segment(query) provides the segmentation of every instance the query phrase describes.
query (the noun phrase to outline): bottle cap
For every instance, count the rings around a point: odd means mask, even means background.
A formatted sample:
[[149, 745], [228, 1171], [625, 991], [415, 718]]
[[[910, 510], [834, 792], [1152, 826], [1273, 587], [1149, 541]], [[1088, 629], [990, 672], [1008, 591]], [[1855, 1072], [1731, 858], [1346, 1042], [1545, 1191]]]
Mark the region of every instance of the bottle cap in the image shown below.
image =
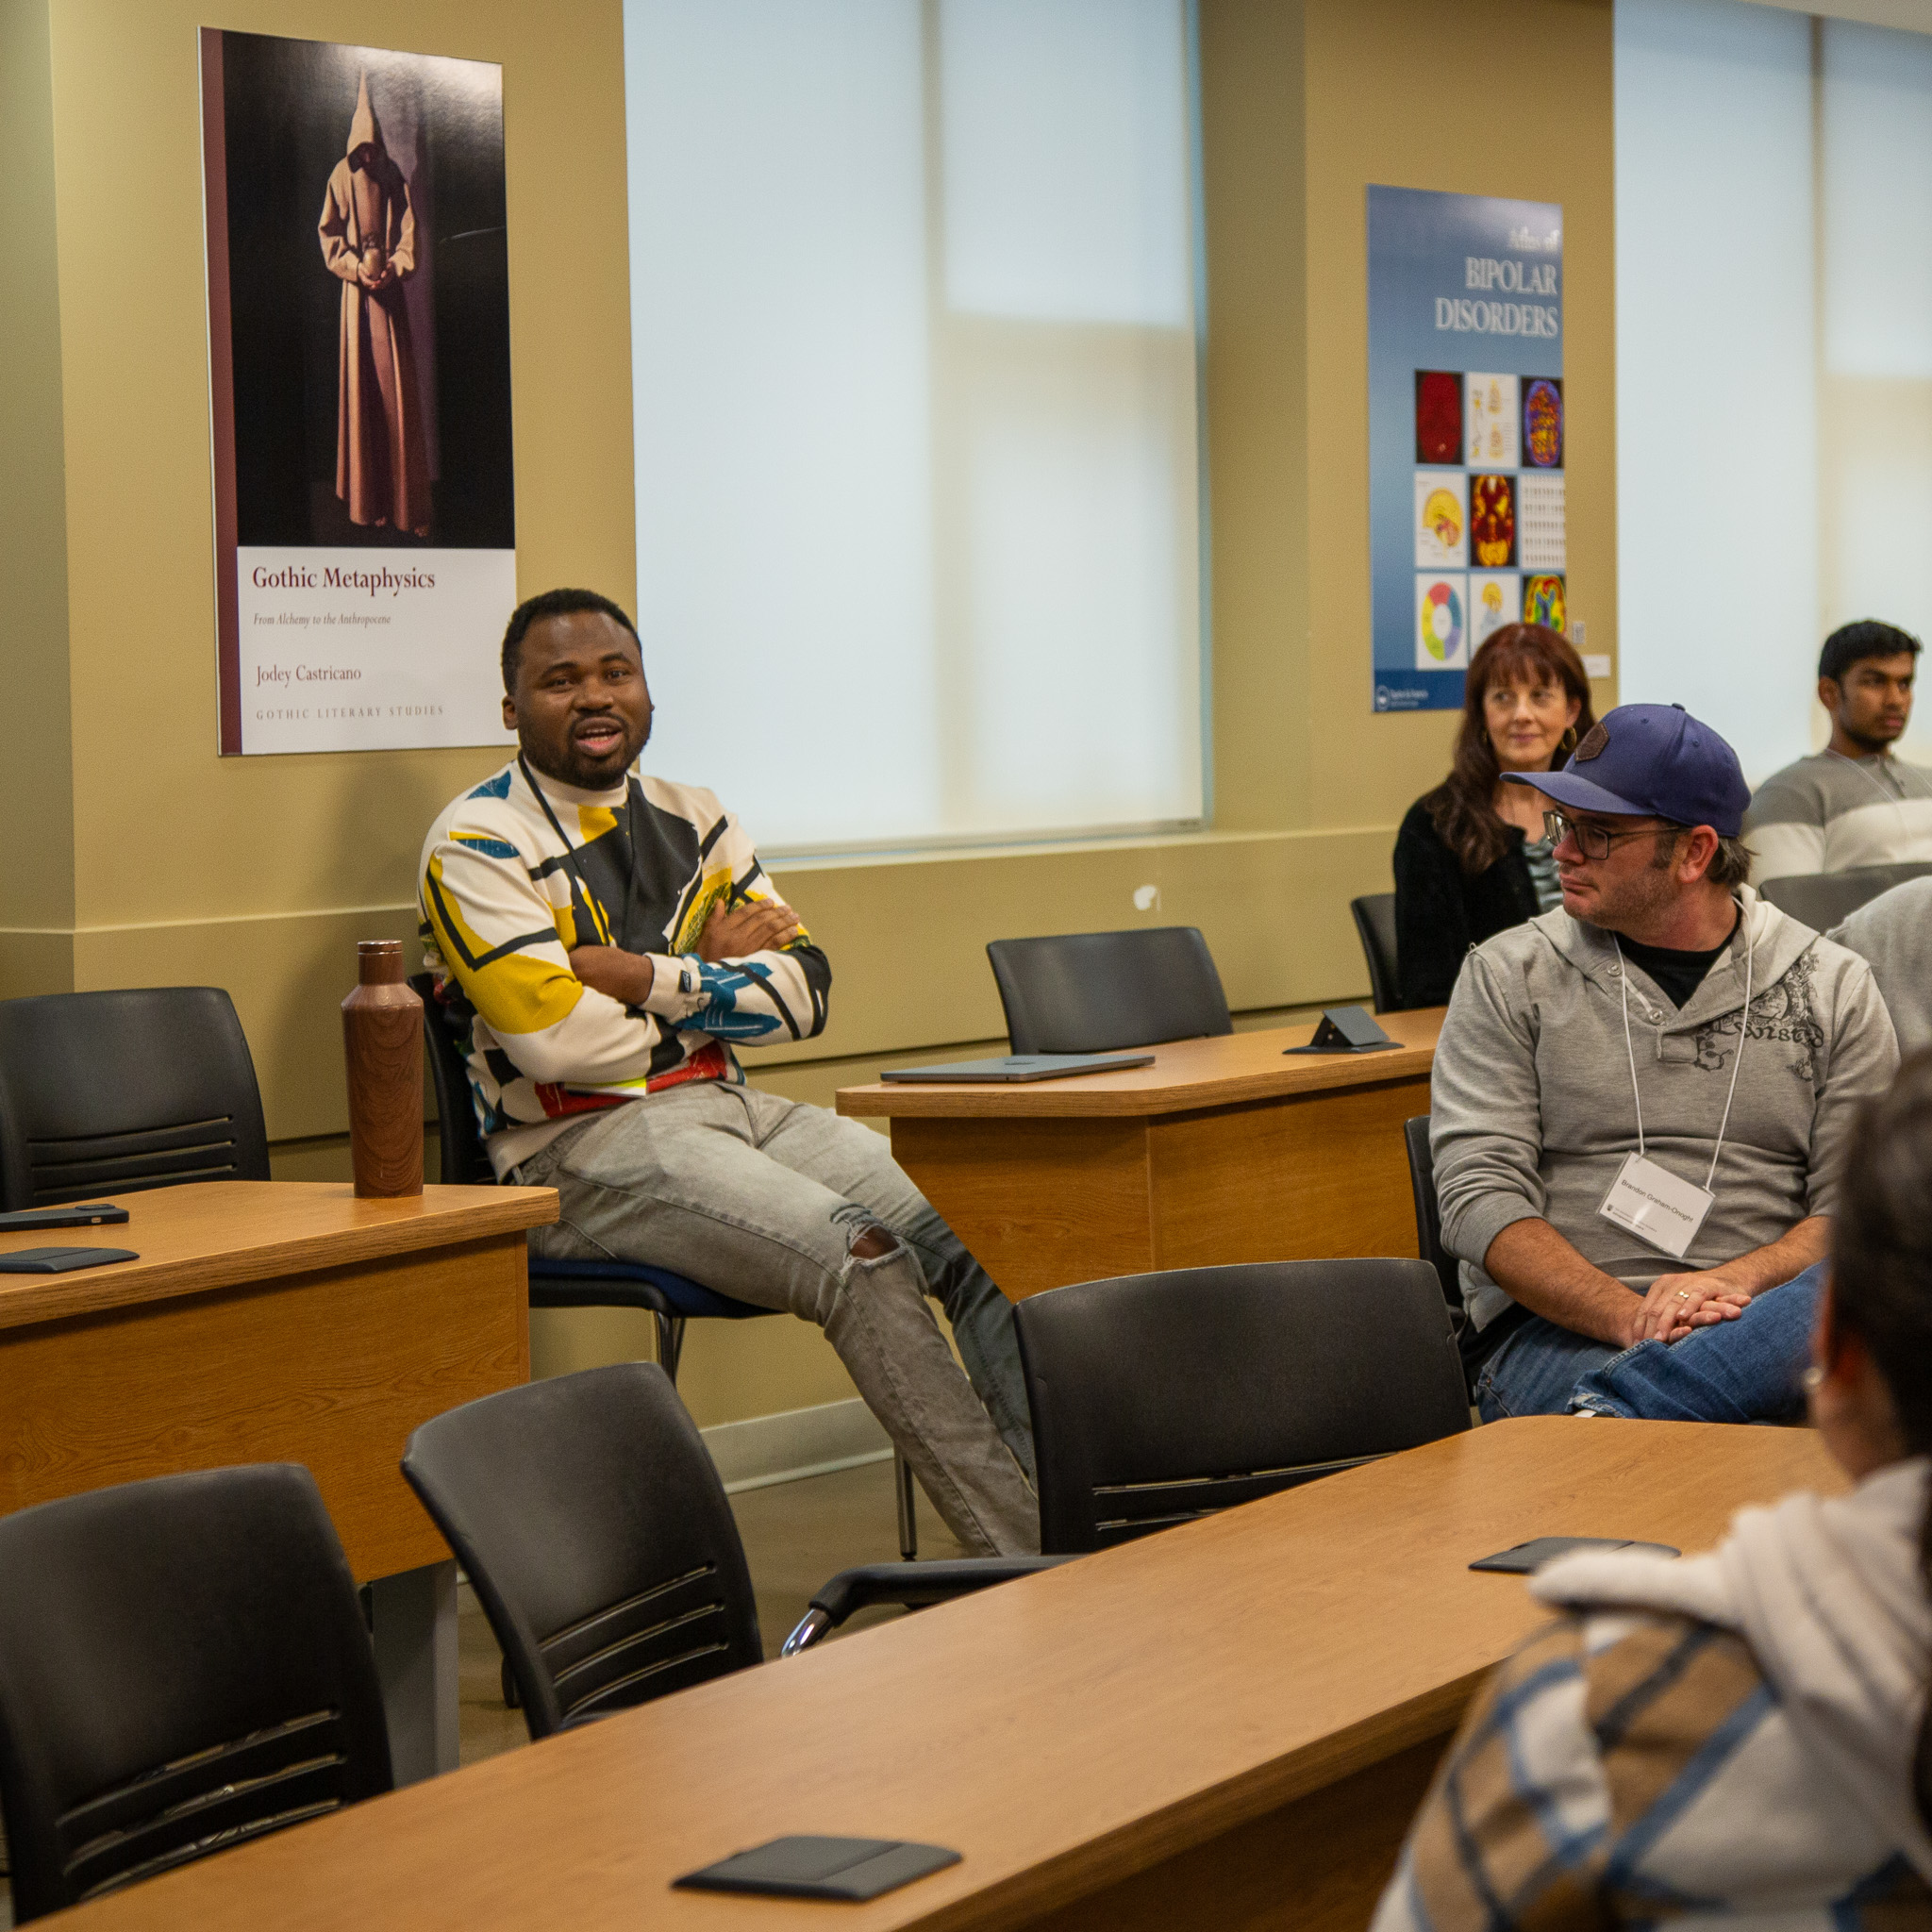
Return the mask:
[[358, 941], [358, 982], [367, 985], [403, 982], [406, 976], [402, 942], [396, 939]]

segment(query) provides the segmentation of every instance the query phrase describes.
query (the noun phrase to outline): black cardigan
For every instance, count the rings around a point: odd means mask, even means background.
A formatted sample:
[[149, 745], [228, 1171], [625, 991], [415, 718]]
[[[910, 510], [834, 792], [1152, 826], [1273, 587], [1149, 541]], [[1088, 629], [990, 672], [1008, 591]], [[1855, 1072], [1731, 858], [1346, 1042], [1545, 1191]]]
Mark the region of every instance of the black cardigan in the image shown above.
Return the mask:
[[1399, 988], [1404, 1007], [1414, 1008], [1445, 1005], [1469, 948], [1538, 914], [1540, 907], [1524, 848], [1526, 837], [1519, 826], [1505, 824], [1508, 842], [1504, 855], [1480, 874], [1469, 875], [1441, 838], [1421, 801], [1410, 808], [1402, 824], [1394, 849]]

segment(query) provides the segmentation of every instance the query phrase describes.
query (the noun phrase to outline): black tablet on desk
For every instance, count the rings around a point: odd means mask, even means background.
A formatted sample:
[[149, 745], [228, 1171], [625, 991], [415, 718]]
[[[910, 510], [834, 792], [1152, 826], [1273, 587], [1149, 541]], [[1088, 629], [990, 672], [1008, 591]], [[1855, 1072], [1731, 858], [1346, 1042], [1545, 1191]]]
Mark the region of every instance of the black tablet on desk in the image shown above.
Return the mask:
[[927, 1066], [886, 1069], [880, 1074], [882, 1081], [896, 1083], [1007, 1083], [1026, 1082], [1152, 1065], [1156, 1057], [1151, 1051], [1139, 1053], [1017, 1055]]
[[63, 1246], [23, 1249], [0, 1255], [0, 1274], [57, 1274], [140, 1258], [136, 1252], [116, 1248]]
[[960, 1854], [948, 1848], [917, 1842], [819, 1836], [780, 1837], [672, 1881], [674, 1888], [862, 1902], [960, 1861]]
[[1576, 1536], [1537, 1538], [1477, 1560], [1467, 1566], [1473, 1571], [1529, 1575], [1560, 1557], [1585, 1550], [1647, 1553], [1676, 1558], [1682, 1552], [1673, 1546], [1624, 1539]]
[[129, 1219], [128, 1209], [110, 1203], [75, 1203], [48, 1208], [0, 1211], [0, 1233], [126, 1223]]

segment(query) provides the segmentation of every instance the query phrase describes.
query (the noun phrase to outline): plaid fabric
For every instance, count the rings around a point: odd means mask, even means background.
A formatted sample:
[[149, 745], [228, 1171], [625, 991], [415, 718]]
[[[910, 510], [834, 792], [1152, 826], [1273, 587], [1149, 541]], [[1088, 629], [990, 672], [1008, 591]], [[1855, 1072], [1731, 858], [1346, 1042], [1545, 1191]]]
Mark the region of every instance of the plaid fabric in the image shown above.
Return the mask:
[[1374, 1932], [1500, 1932], [1504, 1927], [1757, 1925], [1779, 1932], [1925, 1932], [1932, 1927], [1932, 1891], [1798, 1747], [1746, 1644], [1735, 1634], [1678, 1617], [1565, 1615], [1532, 1636], [1478, 1695], [1419, 1816], [1376, 1917]]

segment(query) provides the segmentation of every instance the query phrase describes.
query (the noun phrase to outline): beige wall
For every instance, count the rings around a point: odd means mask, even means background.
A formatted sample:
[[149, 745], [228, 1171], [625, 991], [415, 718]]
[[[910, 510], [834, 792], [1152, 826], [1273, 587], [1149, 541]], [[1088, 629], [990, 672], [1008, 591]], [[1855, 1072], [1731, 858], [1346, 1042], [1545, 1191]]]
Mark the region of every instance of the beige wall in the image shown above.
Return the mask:
[[0, 931], [0, 992], [8, 991], [3, 962], [17, 954], [33, 983], [66, 984], [75, 900], [61, 366], [49, 25], [44, 6], [0, 0], [0, 259], [8, 264], [0, 281], [0, 824], [5, 829], [6, 859], [0, 862], [0, 926], [34, 929], [12, 939]]
[[[1365, 191], [1371, 183], [1560, 202], [1565, 213], [1570, 595], [1594, 652], [1615, 652], [1612, 9], [1609, 0], [1202, 0], [1203, 99], [1209, 285], [1208, 424], [1213, 514], [1218, 796], [1223, 824], [1389, 828], [1446, 763], [1456, 718], [1441, 713], [1370, 713]], [[1496, 132], [1463, 134], [1470, 118], [1432, 104], [1493, 103]]]
[[[1566, 213], [1572, 597], [1595, 650], [1614, 650], [1610, 0], [1201, 0], [1209, 336], [1207, 425], [1211, 505], [1216, 827], [1199, 837], [775, 869], [836, 963], [833, 1021], [823, 1040], [764, 1056], [766, 1085], [812, 1099], [892, 1055], [995, 1039], [1002, 1024], [982, 947], [993, 936], [1146, 923], [1202, 925], [1239, 1010], [1301, 1008], [1366, 991], [1345, 900], [1387, 886], [1393, 823], [1445, 764], [1454, 719], [1369, 712], [1364, 190], [1371, 181], [1562, 201]], [[0, 283], [0, 351], [33, 378], [0, 390], [0, 430], [37, 459], [0, 470], [10, 675], [0, 776], [18, 871], [0, 904], [0, 992], [204, 979], [230, 987], [257, 1056], [281, 1172], [316, 1174], [341, 1160], [342, 1083], [335, 1005], [351, 975], [355, 939], [411, 931], [411, 867], [428, 818], [492, 761], [482, 751], [217, 759], [195, 30], [204, 10], [182, 0], [0, 0], [0, 258], [41, 268]], [[501, 60], [505, 68], [521, 588], [590, 581], [628, 601], [634, 591], [619, 0], [553, 9], [455, 0], [237, 0], [221, 24]], [[799, 1324], [772, 1320], [693, 1331], [684, 1383], [705, 1423], [848, 1394], [831, 1353]], [[642, 1349], [641, 1324], [591, 1312], [538, 1324], [535, 1358], [550, 1368]], [[1507, 135], [1447, 137], [1430, 101], [1494, 100]], [[1136, 913], [1133, 891], [1158, 885], [1158, 909]]]

